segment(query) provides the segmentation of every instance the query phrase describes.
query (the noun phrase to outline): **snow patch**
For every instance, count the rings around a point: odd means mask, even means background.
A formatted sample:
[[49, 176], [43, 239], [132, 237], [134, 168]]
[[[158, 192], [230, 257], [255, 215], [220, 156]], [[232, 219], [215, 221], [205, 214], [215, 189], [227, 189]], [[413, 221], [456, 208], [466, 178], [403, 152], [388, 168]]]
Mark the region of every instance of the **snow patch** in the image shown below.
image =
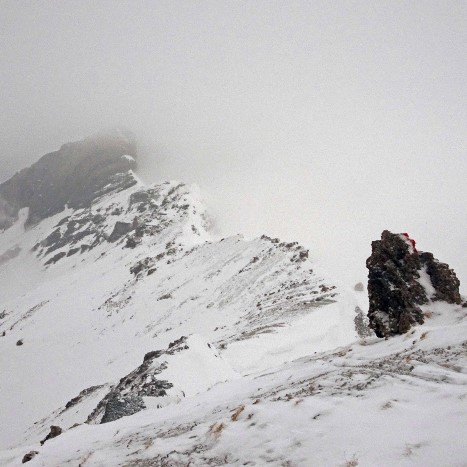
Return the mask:
[[124, 155], [122, 156], [121, 157], [121, 158], [126, 160], [131, 163], [132, 163], [136, 162], [134, 158], [135, 157], [133, 157], [129, 155]]
[[427, 297], [430, 299], [435, 295], [436, 291], [431, 282], [431, 279], [427, 271], [426, 266], [424, 266], [419, 272], [420, 277], [418, 281], [422, 286], [425, 290]]

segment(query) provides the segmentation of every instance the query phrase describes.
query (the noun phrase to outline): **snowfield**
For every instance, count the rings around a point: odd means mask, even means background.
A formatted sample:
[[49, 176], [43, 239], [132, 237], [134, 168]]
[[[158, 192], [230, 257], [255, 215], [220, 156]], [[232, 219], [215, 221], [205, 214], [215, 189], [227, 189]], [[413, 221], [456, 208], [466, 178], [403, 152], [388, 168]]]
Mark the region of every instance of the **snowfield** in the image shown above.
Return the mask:
[[[26, 210], [22, 210], [16, 224], [0, 235], [0, 450], [0, 465], [19, 465], [27, 451], [39, 452], [28, 464], [32, 466], [203, 466], [233, 465], [321, 466], [467, 466], [467, 308], [433, 302], [423, 307], [428, 321], [407, 334], [384, 341], [355, 326], [358, 311], [366, 313], [366, 295], [335, 284], [308, 259], [308, 252], [295, 242], [286, 243], [266, 236], [248, 241], [240, 235], [218, 240], [209, 234], [209, 221], [198, 189], [175, 181], [147, 187], [139, 180], [132, 188], [107, 192], [88, 209], [66, 210], [25, 231]], [[117, 400], [134, 395], [145, 407], [140, 412], [100, 425], [105, 407], [93, 412], [109, 394], [118, 394]], [[40, 445], [51, 425], [60, 425], [65, 433]], [[430, 291], [429, 275], [422, 275], [421, 284]]]

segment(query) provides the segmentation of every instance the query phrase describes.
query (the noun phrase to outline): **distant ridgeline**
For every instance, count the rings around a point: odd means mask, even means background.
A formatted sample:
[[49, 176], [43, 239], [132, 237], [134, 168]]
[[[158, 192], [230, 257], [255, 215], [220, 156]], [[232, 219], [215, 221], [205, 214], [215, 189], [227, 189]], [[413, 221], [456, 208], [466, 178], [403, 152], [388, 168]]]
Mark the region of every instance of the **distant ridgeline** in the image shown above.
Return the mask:
[[136, 168], [136, 144], [134, 135], [126, 129], [115, 129], [104, 133], [101, 133], [77, 142], [64, 144], [59, 150], [45, 155], [37, 162], [30, 167], [22, 170], [0, 186], [0, 230], [8, 228], [17, 220], [19, 209], [29, 207], [29, 214], [26, 224], [33, 225], [50, 216], [62, 211], [67, 206], [74, 209], [86, 207], [95, 199], [110, 191], [128, 188], [136, 183], [128, 170]]

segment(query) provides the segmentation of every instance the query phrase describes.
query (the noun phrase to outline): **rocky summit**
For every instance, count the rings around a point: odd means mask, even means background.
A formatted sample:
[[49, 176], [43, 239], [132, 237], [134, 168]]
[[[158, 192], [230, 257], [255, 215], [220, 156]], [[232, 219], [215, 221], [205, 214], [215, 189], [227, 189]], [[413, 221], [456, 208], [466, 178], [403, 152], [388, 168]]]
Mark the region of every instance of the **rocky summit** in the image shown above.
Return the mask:
[[418, 252], [415, 246], [415, 242], [409, 238], [408, 234], [395, 234], [386, 230], [382, 232], [381, 240], [372, 242], [372, 253], [366, 263], [369, 270], [368, 281], [369, 307], [368, 315], [371, 327], [379, 337], [383, 337], [407, 333], [415, 323], [423, 324], [426, 319], [420, 305], [426, 305], [432, 301], [444, 301], [451, 304], [461, 304], [461, 297], [459, 291], [460, 283], [454, 271], [447, 264], [439, 262], [430, 252]]
[[60, 212], [67, 206], [74, 209], [89, 206], [96, 197], [101, 196], [117, 185], [123, 189], [134, 184], [134, 180], [127, 176], [127, 170], [136, 168], [136, 145], [134, 135], [126, 129], [116, 129], [98, 134], [77, 142], [65, 144], [57, 151], [45, 155], [30, 167], [20, 171], [9, 180], [0, 185], [0, 230], [9, 227], [16, 219], [21, 208], [30, 208], [26, 225], [33, 225], [45, 218]]
[[467, 463], [465, 398], [467, 383], [467, 312], [454, 271], [428, 253], [418, 252], [408, 235], [383, 232], [368, 260], [369, 276], [368, 291], [361, 283], [347, 287], [334, 281], [315, 263], [304, 245], [264, 234], [249, 240], [238, 234], [222, 238], [212, 233], [209, 215], [198, 187], [175, 181], [146, 185], [136, 174], [137, 147], [128, 131], [116, 130], [64, 145], [0, 186], [0, 369], [0, 466], [84, 466], [88, 467], [275, 466], [459, 466]]

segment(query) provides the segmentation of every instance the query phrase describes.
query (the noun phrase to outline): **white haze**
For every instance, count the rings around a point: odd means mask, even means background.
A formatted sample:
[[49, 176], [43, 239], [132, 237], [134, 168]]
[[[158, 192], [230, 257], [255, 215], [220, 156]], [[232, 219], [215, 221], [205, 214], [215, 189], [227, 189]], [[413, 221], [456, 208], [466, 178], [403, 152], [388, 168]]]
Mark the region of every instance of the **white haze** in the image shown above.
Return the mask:
[[288, 240], [298, 240], [310, 248], [312, 257], [324, 263], [334, 276], [349, 283], [365, 279], [365, 260], [370, 252], [370, 243], [385, 229], [410, 232], [421, 249], [429, 250], [456, 270], [465, 289], [467, 278], [466, 208], [467, 140], [467, 6], [466, 2], [264, 1], [133, 1], [2, 2], [0, 19], [1, 137], [0, 146], [0, 181], [65, 142], [82, 138], [100, 129], [121, 124], [135, 131], [140, 141], [140, 175], [148, 182], [171, 178], [197, 183], [205, 194], [218, 235], [243, 232], [250, 236], [265, 233]]

